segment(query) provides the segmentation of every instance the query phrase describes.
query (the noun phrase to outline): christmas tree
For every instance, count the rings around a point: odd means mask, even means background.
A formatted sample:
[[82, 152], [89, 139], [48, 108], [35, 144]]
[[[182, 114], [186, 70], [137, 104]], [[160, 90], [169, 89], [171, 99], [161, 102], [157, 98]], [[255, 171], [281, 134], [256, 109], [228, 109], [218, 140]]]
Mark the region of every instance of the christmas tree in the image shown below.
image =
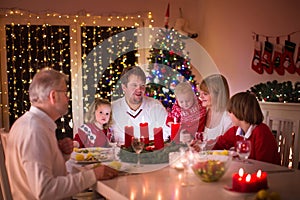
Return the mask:
[[196, 82], [194, 79], [194, 75], [192, 74], [188, 52], [185, 52], [185, 41], [186, 37], [180, 34], [173, 29], [161, 29], [157, 35], [156, 39], [153, 44], [150, 52], [147, 82], [146, 94], [151, 97], [160, 100], [167, 110], [170, 110], [175, 100], [174, 90], [177, 84], [185, 81], [189, 81], [196, 92]]

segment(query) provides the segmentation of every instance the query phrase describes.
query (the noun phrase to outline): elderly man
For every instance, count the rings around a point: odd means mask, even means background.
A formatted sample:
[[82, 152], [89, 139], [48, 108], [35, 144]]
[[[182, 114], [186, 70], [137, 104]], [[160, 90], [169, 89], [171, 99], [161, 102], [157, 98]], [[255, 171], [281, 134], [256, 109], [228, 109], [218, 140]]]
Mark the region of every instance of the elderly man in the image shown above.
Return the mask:
[[66, 75], [54, 70], [48, 69], [43, 69], [34, 76], [29, 88], [29, 94], [31, 105], [31, 109], [18, 119], [11, 128], [7, 142], [7, 152], [9, 152], [6, 158], [6, 163], [13, 199], [66, 199], [90, 187], [95, 184], [97, 180], [112, 178], [117, 176], [117, 171], [103, 165], [99, 167], [81, 172], [76, 174], [67, 174], [65, 162], [73, 148], [73, 141], [69, 138], [57, 142], [55, 134], [56, 125], [55, 122], [58, 118], [67, 113], [69, 100], [66, 83], [67, 79]]

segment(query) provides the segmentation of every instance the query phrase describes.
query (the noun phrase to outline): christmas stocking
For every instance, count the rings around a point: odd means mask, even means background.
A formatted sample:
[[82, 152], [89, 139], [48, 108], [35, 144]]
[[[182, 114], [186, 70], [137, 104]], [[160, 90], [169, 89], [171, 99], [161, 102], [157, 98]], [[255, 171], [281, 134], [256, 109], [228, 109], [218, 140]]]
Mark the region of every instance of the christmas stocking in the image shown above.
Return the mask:
[[261, 46], [261, 42], [257, 41], [255, 41], [254, 58], [253, 56], [252, 65], [252, 69], [258, 73], [261, 74], [263, 73], [263, 67], [261, 65], [261, 55], [262, 51]]
[[281, 66], [281, 60], [283, 49], [283, 47], [279, 42], [275, 45], [273, 58], [272, 63], [273, 69], [280, 75], [284, 75], [284, 68], [285, 67]]
[[298, 74], [299, 76], [300, 74], [300, 45], [299, 43], [298, 49], [298, 53], [297, 54], [295, 66], [296, 66], [296, 71]]
[[263, 68], [268, 74], [272, 74], [273, 73], [273, 69], [271, 65], [271, 59], [273, 51], [273, 44], [267, 41], [265, 41], [265, 43], [263, 55], [261, 60], [261, 64]]
[[294, 56], [295, 48], [296, 44], [287, 40], [285, 42], [284, 51], [282, 55], [281, 62], [281, 66], [283, 66], [288, 72], [292, 74], [295, 73], [296, 70], [294, 62]]

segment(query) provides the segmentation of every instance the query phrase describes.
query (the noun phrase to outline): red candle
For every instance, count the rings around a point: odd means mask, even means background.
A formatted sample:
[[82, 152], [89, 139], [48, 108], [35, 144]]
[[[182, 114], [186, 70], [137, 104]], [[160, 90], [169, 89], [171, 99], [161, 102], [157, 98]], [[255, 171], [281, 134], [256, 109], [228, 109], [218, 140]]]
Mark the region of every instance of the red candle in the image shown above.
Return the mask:
[[256, 176], [258, 187], [260, 189], [267, 189], [268, 187], [267, 177], [267, 173], [265, 172], [260, 171], [262, 170], [258, 170], [256, 174], [253, 174], [253, 176]]
[[157, 127], [159, 128], [155, 128], [153, 129], [154, 135], [154, 141], [155, 149], [162, 149], [164, 146], [163, 134], [163, 130], [162, 127]]
[[264, 171], [263, 174], [260, 169], [257, 173], [249, 174], [244, 174], [242, 167], [239, 171], [239, 174], [235, 173], [233, 174], [232, 181], [232, 190], [238, 192], [245, 192], [247, 193], [260, 191], [258, 190], [262, 189], [266, 189], [268, 188], [267, 183], [267, 175]]
[[180, 124], [176, 122], [176, 118], [174, 118], [174, 122], [175, 123], [171, 124], [171, 141], [173, 141], [178, 144], [179, 144], [180, 137], [179, 132], [180, 128]]
[[131, 145], [131, 140], [134, 135], [134, 131], [133, 126], [125, 126], [125, 132], [124, 130], [125, 134], [125, 147], [130, 147]]
[[235, 191], [241, 191], [241, 184], [242, 180], [246, 179], [244, 177], [244, 171], [241, 167], [239, 170], [239, 173], [234, 173], [232, 179], [232, 189]]
[[149, 144], [149, 136], [148, 123], [146, 122], [142, 123], [140, 123], [140, 137], [143, 137], [144, 138], [144, 142], [146, 145]]

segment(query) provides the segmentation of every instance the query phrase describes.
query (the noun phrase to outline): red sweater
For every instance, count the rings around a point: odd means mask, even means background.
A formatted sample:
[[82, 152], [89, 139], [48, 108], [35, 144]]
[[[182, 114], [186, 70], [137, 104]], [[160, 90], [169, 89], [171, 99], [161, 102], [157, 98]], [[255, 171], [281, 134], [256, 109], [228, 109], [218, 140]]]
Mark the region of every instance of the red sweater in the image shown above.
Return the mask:
[[[278, 152], [278, 148], [276, 140], [269, 128], [266, 124], [262, 123], [261, 123], [254, 128], [251, 135], [248, 140], [250, 140], [252, 145], [251, 152], [249, 158], [257, 160], [271, 163], [276, 164], [280, 164], [280, 156]], [[236, 132], [238, 128], [239, 127], [235, 126], [231, 128], [223, 135], [219, 136], [217, 142], [213, 148], [215, 150], [220, 150], [227, 149], [227, 150], [235, 146], [236, 142], [236, 141], [244, 139], [240, 136], [236, 135]]]
[[206, 108], [202, 106], [202, 102], [199, 98], [195, 98], [196, 103], [190, 109], [186, 110], [181, 109], [177, 101], [174, 104], [171, 112], [169, 112], [167, 117], [166, 124], [168, 125], [169, 122], [174, 122], [174, 118], [176, 118], [177, 123], [181, 123], [181, 129], [184, 129], [189, 132], [193, 134], [196, 132], [200, 132], [204, 131], [205, 124], [206, 118]]

